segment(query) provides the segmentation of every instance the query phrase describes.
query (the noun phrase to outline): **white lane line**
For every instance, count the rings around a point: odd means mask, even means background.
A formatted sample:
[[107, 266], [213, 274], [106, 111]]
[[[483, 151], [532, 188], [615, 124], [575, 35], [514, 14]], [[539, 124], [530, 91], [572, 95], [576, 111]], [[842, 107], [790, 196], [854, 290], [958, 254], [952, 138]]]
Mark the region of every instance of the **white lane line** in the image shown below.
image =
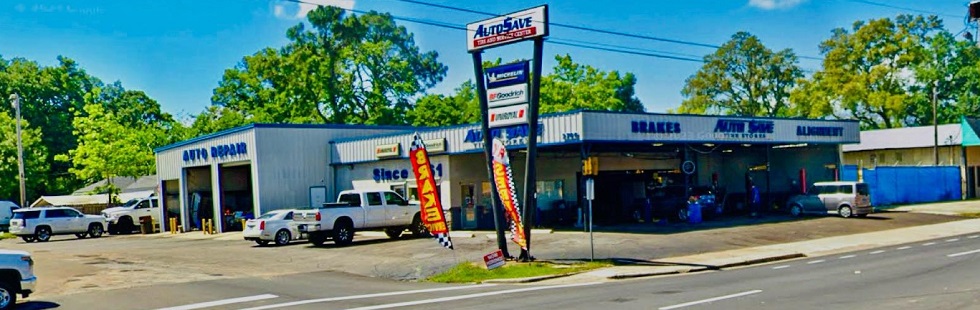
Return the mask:
[[754, 294], [762, 292], [762, 290], [751, 290], [753, 291], [748, 291], [734, 294], [717, 297], [701, 300], [680, 304], [664, 307], [659, 308], [659, 310], [667, 310], [680, 308], [695, 305], [733, 298]]
[[495, 284], [483, 284], [479, 285], [460, 286], [415, 290], [378, 293], [359, 295], [336, 297], [316, 299], [304, 300], [278, 304], [268, 305], [244, 309], [241, 310], [251, 310], [274, 309], [316, 303], [369, 298], [382, 297], [412, 294], [457, 290], [481, 288], [496, 286]]
[[960, 240], [957, 238], [953, 238], [955, 239], [950, 239], [944, 241], [946, 242], [954, 242]]
[[972, 235], [967, 237], [969, 239], [974, 239], [980, 237], [980, 235]]
[[974, 251], [969, 251], [965, 252], [950, 254], [946, 256], [948, 257], [954, 257], [971, 254], [978, 253], [980, 253], [980, 250], [972, 250]]
[[847, 255], [839, 257], [839, 259], [846, 259], [856, 257], [856, 255]]
[[880, 250], [876, 251], [870, 252], [870, 254], [878, 254], [886, 252], [883, 250]]
[[406, 302], [378, 305], [347, 309], [350, 310], [369, 310], [393, 308], [445, 302], [466, 299], [514, 293], [522, 293], [540, 290], [553, 289], [592, 285], [601, 284], [601, 282], [590, 282], [588, 283], [583, 283], [571, 284], [548, 286], [532, 287], [498, 291], [456, 296], [419, 300]]
[[923, 246], [930, 246], [936, 244], [935, 242], [927, 242], [929, 243], [924, 243]]
[[815, 264], [825, 262], [825, 260], [817, 260], [813, 261], [807, 262], [807, 264]]
[[909, 246], [904, 246], [896, 249], [899, 250], [904, 250], [912, 248]]
[[219, 300], [207, 302], [191, 304], [181, 306], [164, 308], [158, 309], [159, 310], [186, 310], [207, 308], [238, 303], [242, 303], [255, 301], [275, 298], [279, 298], [277, 295], [267, 294], [262, 294], [264, 295], [259, 295], [244, 297]]
[[790, 265], [782, 265], [780, 266], [772, 267], [772, 269], [782, 269], [790, 267]]

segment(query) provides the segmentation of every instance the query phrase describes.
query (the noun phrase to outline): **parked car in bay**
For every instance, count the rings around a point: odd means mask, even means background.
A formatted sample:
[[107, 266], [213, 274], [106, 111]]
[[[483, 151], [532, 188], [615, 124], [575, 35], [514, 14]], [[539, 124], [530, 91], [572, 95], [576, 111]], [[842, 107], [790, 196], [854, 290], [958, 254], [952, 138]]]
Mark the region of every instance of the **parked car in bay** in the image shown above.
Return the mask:
[[[290, 241], [307, 239], [307, 234], [300, 231], [298, 227], [302, 222], [296, 221], [295, 218], [315, 218], [316, 210], [307, 210], [286, 209], [270, 211], [255, 219], [251, 219], [246, 222], [243, 232], [243, 236], [245, 240], [256, 242], [259, 246], [264, 246], [272, 242], [279, 246], [288, 244]], [[305, 224], [316, 224], [313, 222], [309, 222]]]
[[17, 295], [21, 295], [24, 299], [34, 292], [37, 280], [33, 270], [34, 262], [30, 254], [24, 251], [4, 250], [0, 249], [0, 310], [14, 309], [16, 307]]
[[790, 197], [787, 203], [788, 208], [791, 215], [798, 216], [805, 214], [837, 214], [845, 219], [853, 216], [864, 217], [874, 212], [870, 199], [870, 189], [867, 183], [848, 181], [836, 181], [834, 182], [817, 182], [804, 194]]
[[147, 196], [149, 197], [135, 198], [130, 200], [118, 207], [107, 208], [101, 212], [102, 216], [106, 219], [106, 231], [111, 234], [124, 233], [130, 233], [137, 230], [140, 218], [145, 217], [150, 217], [155, 223], [159, 223], [159, 219], [161, 215], [161, 211], [158, 203], [157, 196]]
[[340, 193], [336, 203], [326, 203], [313, 214], [303, 214], [293, 219], [303, 222], [314, 222], [314, 224], [299, 224], [300, 231], [308, 233], [309, 241], [316, 246], [321, 245], [328, 239], [332, 239], [336, 245], [349, 245], [352, 241], [356, 230], [383, 230], [391, 238], [398, 238], [407, 228], [416, 237], [429, 235], [428, 231], [421, 221], [419, 205], [410, 203], [392, 190], [347, 190]]
[[[691, 196], [695, 199], [701, 208], [701, 213], [708, 217], [721, 215], [724, 211], [724, 207], [717, 200], [716, 194], [714, 190], [707, 186], [695, 186], [686, 191], [684, 186], [667, 186], [654, 188], [648, 192], [652, 207], [653, 216], [657, 218], [666, 219], [683, 222], [688, 220]], [[644, 201], [640, 200], [637, 209], [642, 210]]]
[[0, 201], [0, 231], [8, 231], [9, 227], [9, 223], [13, 215], [13, 211], [19, 208], [16, 204], [10, 201]]
[[53, 235], [73, 234], [80, 239], [88, 237], [96, 238], [101, 237], [106, 226], [105, 220], [102, 216], [86, 215], [71, 207], [44, 207], [42, 208], [23, 208], [16, 210], [10, 224], [10, 233], [20, 237], [26, 242], [48, 242]]

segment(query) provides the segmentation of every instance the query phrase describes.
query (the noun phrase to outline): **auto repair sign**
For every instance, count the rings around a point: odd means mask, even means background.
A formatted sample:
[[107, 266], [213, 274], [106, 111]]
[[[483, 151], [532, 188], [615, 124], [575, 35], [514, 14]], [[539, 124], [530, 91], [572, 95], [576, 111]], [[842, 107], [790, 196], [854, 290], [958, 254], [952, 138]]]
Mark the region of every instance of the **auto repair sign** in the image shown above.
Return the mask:
[[543, 5], [529, 9], [473, 23], [467, 24], [467, 41], [468, 51], [476, 51], [491, 47], [517, 42], [528, 39], [548, 35], [547, 6]]

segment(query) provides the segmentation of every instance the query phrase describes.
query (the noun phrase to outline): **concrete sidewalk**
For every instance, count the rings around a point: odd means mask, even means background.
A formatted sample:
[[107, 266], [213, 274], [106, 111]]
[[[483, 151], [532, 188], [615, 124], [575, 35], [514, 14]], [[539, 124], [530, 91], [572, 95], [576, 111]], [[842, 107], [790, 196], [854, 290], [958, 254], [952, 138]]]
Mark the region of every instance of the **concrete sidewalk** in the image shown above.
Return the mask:
[[521, 283], [534, 282], [554, 284], [565, 283], [577, 283], [664, 275], [730, 268], [804, 257], [820, 256], [947, 237], [952, 236], [980, 232], [980, 219], [972, 219], [945, 223], [875, 232], [756, 247], [670, 258], [651, 262], [639, 262], [635, 265], [616, 266], [568, 276], [492, 280], [486, 282], [507, 283]]
[[923, 204], [903, 206], [889, 209], [887, 210], [902, 212], [924, 213], [959, 216], [964, 215], [975, 215], [980, 214], [980, 201], [976, 200], [966, 200], [962, 201]]

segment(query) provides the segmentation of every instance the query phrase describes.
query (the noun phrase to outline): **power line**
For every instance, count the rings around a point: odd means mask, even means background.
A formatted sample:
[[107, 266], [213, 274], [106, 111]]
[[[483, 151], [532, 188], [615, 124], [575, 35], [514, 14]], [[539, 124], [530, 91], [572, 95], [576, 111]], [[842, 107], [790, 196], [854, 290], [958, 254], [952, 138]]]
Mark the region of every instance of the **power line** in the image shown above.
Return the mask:
[[[689, 41], [643, 35], [609, 30], [592, 28], [575, 25], [553, 22], [549, 22], [550, 26], [560, 27], [585, 31], [636, 38], [664, 42], [686, 45], [719, 49], [719, 45]], [[499, 14], [456, 7], [415, 0], [397, 0], [404, 2], [462, 12], [478, 14], [488, 16], [499, 16]], [[798, 55], [797, 57], [802, 59], [819, 60], [824, 60], [820, 57], [806, 56]]]
[[964, 17], [961, 15], [955, 15], [947, 14], [936, 12], [917, 9], [905, 7], [897, 6], [885, 3], [881, 3], [872, 1], [862, 0], [844, 0], [846, 1], [865, 4], [869, 5], [889, 8], [919, 13], [926, 14], [956, 18]]

